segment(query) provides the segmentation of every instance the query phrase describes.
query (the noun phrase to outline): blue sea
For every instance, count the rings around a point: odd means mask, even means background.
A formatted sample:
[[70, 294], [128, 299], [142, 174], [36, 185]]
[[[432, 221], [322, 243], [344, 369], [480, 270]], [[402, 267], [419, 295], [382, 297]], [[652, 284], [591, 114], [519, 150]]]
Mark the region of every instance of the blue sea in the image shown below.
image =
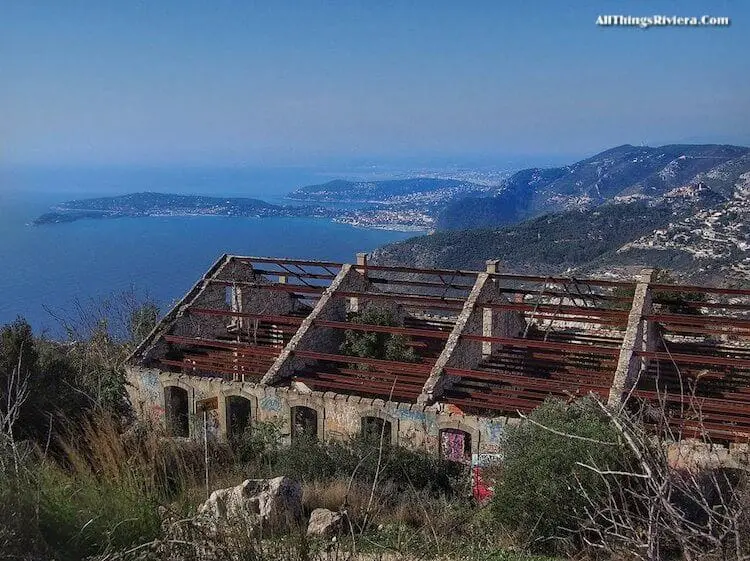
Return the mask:
[[157, 301], [164, 312], [183, 295], [222, 253], [258, 256], [272, 256], [352, 262], [357, 252], [369, 251], [388, 243], [408, 238], [415, 234], [355, 228], [321, 219], [274, 218], [186, 217], [133, 218], [79, 221], [67, 224], [32, 226], [30, 221], [56, 203], [76, 198], [112, 195], [144, 191], [254, 197], [277, 203], [282, 202], [285, 194], [300, 186], [327, 181], [341, 175], [314, 169], [126, 169], [0, 169], [0, 326], [22, 315], [39, 332], [45, 331], [55, 337], [61, 333], [60, 322], [51, 314], [71, 317], [77, 300], [85, 304], [132, 289]]

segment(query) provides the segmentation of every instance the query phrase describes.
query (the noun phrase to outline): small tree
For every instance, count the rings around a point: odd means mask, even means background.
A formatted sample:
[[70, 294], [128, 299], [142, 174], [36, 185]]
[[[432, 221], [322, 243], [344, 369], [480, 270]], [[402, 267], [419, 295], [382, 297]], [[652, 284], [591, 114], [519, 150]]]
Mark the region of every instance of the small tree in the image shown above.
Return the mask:
[[160, 313], [159, 307], [154, 302], [146, 302], [131, 312], [129, 319], [129, 333], [132, 346], [138, 346], [155, 327], [159, 319]]
[[[420, 359], [411, 346], [409, 346], [407, 338], [402, 335], [377, 332], [346, 330], [345, 335], [345, 340], [340, 349], [343, 353], [352, 356], [404, 362], [416, 362]], [[361, 312], [356, 312], [350, 316], [349, 321], [358, 324], [396, 327], [398, 324], [390, 310], [373, 306], [369, 306]]]
[[629, 463], [629, 456], [613, 425], [592, 400], [584, 399], [569, 404], [555, 400], [548, 400], [531, 414], [525, 422], [507, 432], [504, 444], [505, 453], [501, 476], [495, 489], [492, 508], [501, 523], [536, 550], [560, 549], [560, 545], [574, 542], [580, 514], [588, 504], [583, 489], [590, 499], [606, 492], [606, 487], [598, 475], [579, 464], [590, 463], [606, 469], [622, 469]]

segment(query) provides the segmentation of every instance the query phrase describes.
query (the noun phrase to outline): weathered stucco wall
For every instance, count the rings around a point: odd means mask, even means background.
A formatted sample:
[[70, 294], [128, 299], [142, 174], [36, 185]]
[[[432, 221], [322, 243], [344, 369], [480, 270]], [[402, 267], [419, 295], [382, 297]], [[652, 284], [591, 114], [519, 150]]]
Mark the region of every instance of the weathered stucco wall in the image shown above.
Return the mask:
[[251, 402], [251, 422], [278, 422], [285, 437], [289, 439], [291, 432], [291, 407], [304, 406], [316, 410], [318, 417], [318, 436], [324, 439], [343, 439], [360, 434], [363, 417], [378, 417], [391, 423], [391, 442], [414, 449], [423, 449], [438, 454], [440, 447], [440, 432], [446, 428], [463, 431], [471, 435], [472, 453], [496, 453], [500, 451], [502, 434], [508, 424], [518, 420], [501, 417], [488, 418], [465, 415], [456, 406], [407, 404], [326, 392], [300, 392], [293, 389], [262, 386], [258, 384], [226, 381], [218, 378], [194, 377], [138, 367], [129, 367], [128, 376], [130, 400], [139, 415], [163, 423], [165, 415], [164, 388], [175, 385], [188, 391], [191, 437], [202, 437], [202, 416], [196, 414], [196, 403], [209, 398], [218, 397], [218, 409], [209, 413], [209, 436], [218, 439], [227, 433], [226, 399], [230, 396], [243, 396]]

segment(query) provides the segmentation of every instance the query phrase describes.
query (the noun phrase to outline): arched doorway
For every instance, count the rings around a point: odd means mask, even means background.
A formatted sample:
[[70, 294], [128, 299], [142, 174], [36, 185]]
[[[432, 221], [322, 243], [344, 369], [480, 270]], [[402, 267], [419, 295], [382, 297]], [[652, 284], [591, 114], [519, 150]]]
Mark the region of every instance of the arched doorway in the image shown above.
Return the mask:
[[188, 391], [178, 386], [167, 386], [164, 388], [165, 406], [165, 417], [167, 434], [174, 437], [189, 437], [189, 400]]
[[314, 439], [318, 438], [318, 414], [316, 410], [305, 406], [297, 406], [291, 408], [291, 433], [292, 441], [303, 438]]
[[251, 424], [251, 401], [245, 397], [237, 395], [226, 396], [226, 418], [227, 436], [231, 438], [241, 436]]

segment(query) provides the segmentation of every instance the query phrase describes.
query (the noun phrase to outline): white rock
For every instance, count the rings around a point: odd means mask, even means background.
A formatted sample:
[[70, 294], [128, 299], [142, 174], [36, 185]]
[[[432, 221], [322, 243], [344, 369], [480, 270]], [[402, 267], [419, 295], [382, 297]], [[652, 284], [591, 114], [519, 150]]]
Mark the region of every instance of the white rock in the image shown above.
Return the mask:
[[344, 515], [324, 508], [316, 508], [311, 514], [307, 529], [307, 536], [323, 536], [327, 537], [334, 536], [340, 532], [342, 528], [344, 519]]
[[249, 479], [235, 487], [217, 490], [212, 493], [209, 498], [199, 509], [199, 513], [218, 523], [224, 521], [233, 523], [241, 522], [253, 525], [268, 524], [288, 526], [300, 521], [302, 514], [302, 489], [298, 482], [284, 476], [271, 479]]

